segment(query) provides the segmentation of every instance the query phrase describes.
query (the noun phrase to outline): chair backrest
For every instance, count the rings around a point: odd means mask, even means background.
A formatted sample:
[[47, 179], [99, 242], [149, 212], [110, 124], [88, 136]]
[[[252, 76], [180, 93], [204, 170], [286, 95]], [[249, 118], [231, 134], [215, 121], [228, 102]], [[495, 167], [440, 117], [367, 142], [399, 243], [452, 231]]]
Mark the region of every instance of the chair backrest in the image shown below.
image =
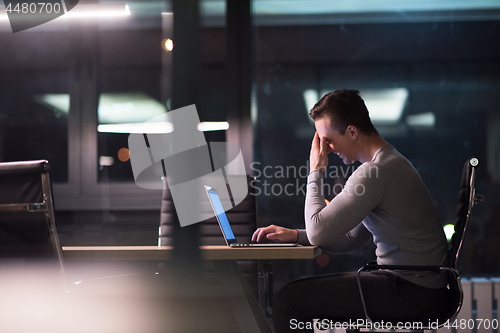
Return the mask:
[[454, 226], [454, 233], [451, 240], [451, 244], [448, 261], [448, 267], [458, 270], [458, 260], [466, 234], [469, 223], [470, 222], [472, 209], [475, 203], [482, 201], [482, 196], [476, 195], [475, 190], [476, 170], [479, 165], [479, 160], [475, 157], [470, 157], [464, 164], [463, 168], [459, 193], [459, 201], [456, 214], [456, 218]]
[[448, 302], [439, 319], [439, 324], [443, 324], [449, 320], [452, 321], [458, 314], [462, 306], [463, 300], [463, 292], [458, 271], [458, 260], [471, 217], [472, 208], [476, 202], [482, 201], [482, 196], [476, 195], [475, 190], [476, 170], [479, 164], [479, 160], [475, 157], [471, 157], [464, 163], [461, 179], [459, 194], [459, 199], [454, 228], [454, 233], [452, 237], [448, 258], [447, 268], [449, 273], [449, 285]]
[[60, 322], [60, 315], [65, 307], [65, 300], [67, 293], [62, 251], [55, 224], [51, 185], [49, 171], [49, 163], [45, 160], [37, 161], [15, 162], [0, 163], [0, 296], [0, 306], [2, 310], [1, 327], [20, 327], [24, 331], [37, 331], [42, 327], [48, 330], [59, 330], [53, 325]]
[[11, 162], [0, 163], [0, 260], [7, 262], [26, 265], [43, 263], [54, 265], [64, 276], [64, 267], [62, 250], [55, 225], [53, 200], [49, 170], [49, 163], [45, 159], [35, 161]]

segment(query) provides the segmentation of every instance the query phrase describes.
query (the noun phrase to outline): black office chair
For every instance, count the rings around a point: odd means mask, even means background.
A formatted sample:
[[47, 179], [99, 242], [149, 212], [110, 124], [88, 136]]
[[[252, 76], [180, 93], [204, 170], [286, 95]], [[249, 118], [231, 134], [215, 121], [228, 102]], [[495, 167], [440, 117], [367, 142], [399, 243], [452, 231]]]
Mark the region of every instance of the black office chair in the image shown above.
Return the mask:
[[47, 319], [62, 309], [66, 292], [66, 284], [62, 250], [59, 240], [54, 219], [54, 211], [48, 161], [44, 160], [33, 161], [0, 163], [0, 302], [2, 310], [2, 325], [8, 325], [4, 321], [10, 321], [19, 327], [28, 316], [35, 326], [37, 322], [47, 326]]
[[[438, 321], [438, 327], [423, 327], [413, 330], [413, 332], [421, 332], [441, 327], [446, 324], [448, 320], [451, 324], [458, 314], [461, 308], [463, 299], [463, 293], [458, 270], [458, 260], [471, 216], [471, 212], [474, 204], [483, 201], [483, 196], [475, 194], [475, 188], [476, 170], [479, 164], [479, 160], [473, 156], [465, 162], [463, 169], [459, 194], [459, 201], [454, 228], [454, 232], [451, 242], [447, 264], [441, 267], [427, 266], [378, 265], [375, 261], [368, 263], [359, 269], [357, 273], [357, 281], [365, 316], [367, 321], [372, 322], [367, 310], [360, 278], [360, 273], [364, 271], [383, 270], [411, 270], [432, 271], [436, 272], [445, 271], [448, 273], [448, 297], [447, 306], [436, 318], [432, 318], [433, 322]], [[347, 330], [347, 332], [359, 332], [359, 329], [364, 327], [358, 327], [352, 330]]]
[[51, 184], [49, 172], [49, 162], [44, 160], [36, 161], [14, 162], [0, 163], [0, 259], [8, 259], [10, 263], [17, 258], [26, 264], [39, 263], [55, 264], [60, 272], [64, 275], [64, 268], [62, 251], [57, 232], [55, 223]]

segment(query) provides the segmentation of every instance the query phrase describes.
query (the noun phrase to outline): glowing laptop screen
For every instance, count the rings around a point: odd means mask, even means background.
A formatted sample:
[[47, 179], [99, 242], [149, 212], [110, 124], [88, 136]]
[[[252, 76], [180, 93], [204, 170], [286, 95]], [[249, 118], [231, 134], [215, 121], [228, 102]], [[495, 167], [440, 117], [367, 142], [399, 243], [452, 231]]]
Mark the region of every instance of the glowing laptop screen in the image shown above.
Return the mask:
[[214, 210], [217, 215], [219, 223], [227, 240], [234, 240], [235, 238], [226, 215], [218, 194], [215, 190], [209, 189], [211, 190], [207, 190], [210, 200], [213, 206]]

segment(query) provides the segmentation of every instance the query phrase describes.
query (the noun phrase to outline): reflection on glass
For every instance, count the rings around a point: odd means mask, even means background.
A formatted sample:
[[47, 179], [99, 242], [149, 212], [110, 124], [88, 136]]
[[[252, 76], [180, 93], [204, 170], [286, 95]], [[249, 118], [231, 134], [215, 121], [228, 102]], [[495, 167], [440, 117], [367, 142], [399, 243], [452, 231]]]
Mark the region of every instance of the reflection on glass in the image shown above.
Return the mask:
[[[497, 18], [500, 2], [492, 0], [476, 2], [458, 0], [381, 2], [376, 0], [302, 1], [253, 0], [252, 5], [255, 37], [256, 91], [255, 155], [257, 184], [266, 184], [268, 189], [277, 184], [284, 187], [290, 184], [299, 189], [306, 184], [306, 177], [262, 176], [265, 167], [282, 168], [307, 166], [311, 141], [316, 129], [307, 113], [325, 93], [344, 88], [360, 90], [370, 112], [370, 116], [379, 133], [408, 159], [418, 171], [434, 200], [444, 226], [454, 223], [456, 204], [456, 193], [463, 163], [470, 156], [483, 156], [487, 163], [478, 175], [478, 187], [489, 188], [494, 198], [500, 194], [500, 125], [498, 89], [500, 85], [500, 50], [492, 47], [500, 37]], [[494, 247], [498, 210], [494, 205], [482, 204], [482, 215], [474, 218], [478, 232], [475, 239], [468, 238], [461, 272], [465, 274], [484, 274], [500, 270], [500, 257]], [[256, 197], [262, 221], [292, 228], [303, 228], [303, 212], [305, 192], [299, 191], [293, 195], [264, 195]], [[327, 266], [314, 269], [320, 273], [357, 269], [374, 250], [366, 248], [365, 253], [341, 256]], [[329, 156], [330, 166], [345, 167], [336, 156]], [[345, 182], [344, 176], [324, 182]], [[214, 12], [217, 6], [213, 3], [209, 6]]]
[[2, 75], [0, 81], [0, 161], [19, 161], [26, 160], [47, 159], [51, 166], [51, 178], [54, 183], [61, 183], [68, 182], [68, 128], [69, 94], [60, 92], [68, 91], [67, 72], [54, 71], [51, 73], [34, 71], [30, 73], [22, 72], [7, 73]]
[[98, 120], [99, 124], [110, 124], [133, 123], [138, 123], [145, 122], [157, 116], [166, 112], [166, 108], [159, 102], [153, 98], [142, 92], [126, 92], [122, 93], [101, 93], [99, 101], [98, 112]]
[[[389, 124], [399, 122], [408, 98], [408, 89], [404, 88], [386, 88], [384, 89], [360, 89], [361, 96], [364, 100], [366, 105], [369, 110], [371, 119], [374, 124]], [[335, 88], [323, 90], [318, 94], [317, 90], [309, 89], [305, 90], [303, 94], [308, 113], [321, 97], [336, 89]]]
[[172, 127], [170, 123], [164, 121], [148, 122], [152, 119], [158, 119], [159, 116], [164, 115], [167, 110], [161, 103], [146, 93], [139, 91], [133, 92], [101, 93], [99, 100], [98, 111], [98, 128], [97, 126], [99, 145], [99, 181], [107, 180], [110, 181], [129, 182], [133, 181], [133, 177], [129, 159], [124, 157], [124, 150], [128, 148], [128, 135], [131, 133], [166, 133], [172, 131]]

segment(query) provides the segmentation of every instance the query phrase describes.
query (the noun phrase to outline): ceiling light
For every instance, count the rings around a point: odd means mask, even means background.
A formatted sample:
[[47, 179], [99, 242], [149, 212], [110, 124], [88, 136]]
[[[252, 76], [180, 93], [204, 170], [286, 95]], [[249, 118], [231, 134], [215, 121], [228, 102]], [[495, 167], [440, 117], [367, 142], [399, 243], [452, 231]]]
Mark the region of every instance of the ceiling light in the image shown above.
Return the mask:
[[375, 123], [394, 123], [399, 121], [406, 103], [408, 96], [408, 90], [405, 88], [391, 88], [387, 89], [362, 90], [361, 95], [368, 109], [371, 120]]
[[[129, 6], [125, 3], [103, 4], [84, 4], [78, 3], [74, 8], [67, 12], [64, 8], [65, 14], [57, 18], [81, 18], [104, 17], [110, 17], [127, 16], [131, 15]], [[8, 20], [8, 16], [5, 7], [0, 7], [0, 20]]]
[[[172, 123], [163, 121], [161, 122], [155, 122], [133, 123], [109, 124], [104, 124], [98, 125], [97, 130], [100, 133], [135, 133], [158, 134], [162, 134], [169, 133], [173, 132], [174, 128]], [[215, 131], [226, 130], [230, 127], [228, 122], [200, 122], [197, 126], [198, 131]]]
[[[382, 89], [368, 89], [359, 91], [368, 109], [370, 118], [374, 124], [385, 124], [389, 125], [398, 122], [400, 119], [407, 101], [409, 93], [406, 88], [386, 88]], [[320, 96], [324, 96], [334, 90], [323, 90], [319, 93], [313, 89], [308, 89], [303, 92], [304, 98], [308, 112], [312, 109], [319, 99]]]
[[112, 166], [114, 163], [114, 158], [110, 156], [100, 156], [99, 161], [99, 165], [102, 166]]
[[[382, 89], [360, 89], [360, 93], [369, 112], [370, 118], [374, 124], [393, 124], [399, 121], [406, 103], [409, 93], [407, 88], [384, 88]], [[330, 92], [332, 90], [323, 90], [321, 96]]]
[[228, 122], [200, 122], [197, 126], [198, 131], [215, 131], [226, 130], [230, 127]]
[[99, 98], [98, 115], [99, 124], [109, 124], [136, 123], [145, 122], [166, 112], [165, 106], [161, 103], [148, 95], [141, 92], [126, 92], [124, 93], [102, 93]]
[[[98, 125], [97, 130], [101, 133], [141, 133], [154, 134], [171, 133], [173, 130], [173, 124], [168, 121], [168, 113], [165, 107], [155, 99], [141, 92], [127, 92], [123, 93], [100, 93], [98, 109]], [[70, 106], [70, 98], [68, 94], [45, 94], [33, 96], [35, 101], [48, 108], [69, 114]], [[229, 123], [225, 121], [221, 122], [208, 122], [200, 122], [197, 126], [198, 131], [216, 131], [227, 130], [229, 127]]]
[[306, 106], [306, 107], [308, 114], [310, 111], [318, 101], [319, 100], [318, 91], [313, 89], [308, 89], [303, 92], [303, 96]]
[[139, 134], [143, 133], [148, 134], [162, 134], [169, 133], [173, 132], [173, 124], [169, 122], [146, 122], [142, 123], [132, 123], [110, 124], [104, 124], [98, 125], [97, 130], [100, 133], [123, 133], [127, 134], [134, 133]]
[[108, 17], [121, 16], [127, 16], [131, 15], [129, 6], [125, 3], [111, 4], [81, 4], [79, 3], [71, 10], [61, 17], [72, 18]]
[[409, 126], [416, 127], [425, 127], [430, 128], [434, 127], [436, 119], [435, 114], [432, 112], [426, 112], [428, 113], [423, 113], [412, 115], [407, 116], [406, 118], [406, 122]]
[[33, 99], [38, 103], [46, 107], [53, 108], [61, 112], [68, 114], [70, 106], [70, 99], [69, 94], [44, 94], [42, 95], [35, 95]]

